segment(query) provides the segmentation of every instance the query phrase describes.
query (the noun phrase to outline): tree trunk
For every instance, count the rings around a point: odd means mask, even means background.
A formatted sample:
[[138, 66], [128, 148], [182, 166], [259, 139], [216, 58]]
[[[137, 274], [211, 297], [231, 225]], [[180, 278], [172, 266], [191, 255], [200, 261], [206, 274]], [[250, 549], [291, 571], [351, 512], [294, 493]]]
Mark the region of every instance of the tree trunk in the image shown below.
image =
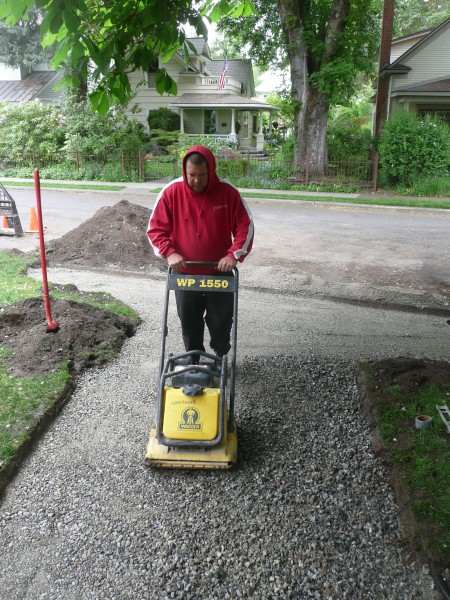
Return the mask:
[[309, 176], [321, 176], [327, 174], [328, 162], [327, 145], [326, 141], [328, 112], [328, 103], [326, 97], [315, 88], [307, 84], [304, 87], [302, 98], [302, 104], [296, 116], [296, 128], [295, 132], [296, 140], [294, 162], [294, 166], [304, 171], [308, 163]]
[[321, 55], [314, 58], [304, 43], [304, 30], [310, 16], [308, 12], [310, 8], [309, 3], [302, 0], [278, 0], [281, 21], [287, 42], [286, 46], [291, 70], [292, 94], [294, 102], [296, 151], [293, 166], [305, 171], [307, 163], [310, 176], [321, 176], [326, 174], [328, 166], [327, 146], [326, 142], [329, 100], [326, 94], [320, 91], [318, 86], [310, 83], [311, 74], [319, 73], [322, 67], [332, 63], [345, 27], [350, 8], [350, 0], [333, 0], [330, 9], [325, 29], [322, 34], [323, 48]]

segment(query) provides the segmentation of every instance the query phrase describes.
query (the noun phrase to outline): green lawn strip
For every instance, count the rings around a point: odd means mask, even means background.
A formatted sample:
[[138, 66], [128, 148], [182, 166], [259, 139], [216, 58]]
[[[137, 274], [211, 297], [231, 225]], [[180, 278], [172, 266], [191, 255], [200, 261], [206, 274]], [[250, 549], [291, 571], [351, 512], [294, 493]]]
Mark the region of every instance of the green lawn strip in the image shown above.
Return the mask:
[[[258, 192], [241, 192], [245, 198], [278, 199], [294, 201], [338, 203], [359, 204], [366, 205], [420, 208], [450, 209], [450, 200], [427, 200], [419, 198], [415, 199], [397, 198], [372, 198], [336, 196], [315, 196], [296, 194], [285, 194], [277, 192], [270, 193]], [[148, 191], [151, 193], [159, 193], [162, 188], [155, 188]]]
[[[67, 364], [62, 364], [59, 370], [37, 377], [15, 377], [9, 373], [2, 358], [10, 353], [6, 340], [0, 348], [0, 473], [12, 463], [23, 450], [47, 411], [52, 411], [59, 403], [63, 402], [66, 392], [72, 381]], [[22, 257], [0, 252], [0, 307], [28, 298], [42, 295], [42, 283], [29, 277], [25, 273], [29, 264], [36, 261], [35, 257]], [[127, 316], [139, 322], [138, 314], [119, 300], [104, 292], [78, 292], [73, 290], [73, 286], [60, 286], [49, 283], [51, 297], [86, 303], [117, 314]], [[113, 359], [115, 355], [110, 348], [100, 346], [94, 353], [104, 361]]]
[[[422, 542], [426, 550], [431, 550], [442, 562], [448, 560], [450, 544], [450, 470], [449, 451], [450, 437], [438, 413], [436, 406], [448, 404], [450, 393], [450, 382], [442, 389], [433, 386], [421, 393], [418, 400], [413, 400], [398, 393], [396, 389], [392, 389], [393, 401], [381, 405], [379, 409], [379, 424], [380, 432], [393, 464], [400, 472], [404, 484], [412, 499], [412, 510], [416, 517]], [[415, 417], [424, 414], [433, 417], [433, 428], [424, 430], [415, 428]]]
[[243, 192], [243, 196], [247, 198], [264, 198], [271, 199], [298, 200], [312, 202], [323, 202], [340, 203], [387, 206], [395, 206], [419, 208], [427, 208], [450, 209], [450, 200], [439, 200], [409, 199], [397, 198], [393, 199], [383, 198], [369, 198], [355, 197], [331, 196], [307, 196], [288, 194], [273, 193], [269, 194], [261, 193], [251, 193]]
[[[63, 364], [58, 371], [37, 377], [15, 377], [9, 374], [0, 358], [0, 387], [2, 391], [0, 402], [0, 470], [6, 468], [22, 449], [47, 411], [52, 410], [55, 404], [63, 397], [71, 378], [67, 364]], [[10, 352], [7, 348], [0, 346], [0, 357]]]
[[[41, 188], [73, 189], [93, 190], [108, 191], [120, 191], [124, 189], [124, 185], [79, 184], [75, 183], [71, 184], [67, 183], [58, 183], [40, 182]], [[34, 182], [20, 181], [13, 181], [9, 180], [0, 182], [6, 187], [34, 187]]]

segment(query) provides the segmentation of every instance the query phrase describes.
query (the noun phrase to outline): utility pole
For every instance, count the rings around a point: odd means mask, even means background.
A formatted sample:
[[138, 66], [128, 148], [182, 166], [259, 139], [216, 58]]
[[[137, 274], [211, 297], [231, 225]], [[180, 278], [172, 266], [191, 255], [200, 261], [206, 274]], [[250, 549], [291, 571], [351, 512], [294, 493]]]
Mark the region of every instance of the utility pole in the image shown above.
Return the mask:
[[385, 73], [385, 69], [389, 66], [393, 32], [394, 8], [395, 0], [384, 0], [381, 40], [379, 62], [379, 69], [376, 102], [374, 134], [376, 138], [381, 132], [382, 124], [387, 118], [387, 112], [389, 88], [389, 76]]
[[[384, 0], [381, 37], [379, 61], [379, 66], [375, 113], [374, 131], [373, 132], [375, 138], [378, 138], [381, 133], [382, 128], [382, 124], [388, 117], [387, 113], [389, 90], [389, 76], [386, 72], [386, 68], [389, 66], [393, 32], [393, 27], [395, 0]], [[377, 191], [378, 169], [378, 152], [376, 149], [373, 153], [373, 191]]]

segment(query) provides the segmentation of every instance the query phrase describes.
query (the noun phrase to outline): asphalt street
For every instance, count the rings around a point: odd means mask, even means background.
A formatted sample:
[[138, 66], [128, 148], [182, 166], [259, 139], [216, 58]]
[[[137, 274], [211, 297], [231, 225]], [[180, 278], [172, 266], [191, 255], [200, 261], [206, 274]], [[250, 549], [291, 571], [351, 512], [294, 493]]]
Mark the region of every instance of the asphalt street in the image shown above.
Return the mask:
[[[141, 326], [111, 366], [84, 374], [69, 404], [36, 447], [8, 489], [1, 506], [0, 588], [6, 600], [65, 599], [226, 599], [230, 598], [356, 600], [434, 600], [438, 597], [427, 569], [407, 550], [387, 477], [371, 450], [369, 430], [361, 414], [354, 369], [358, 361], [400, 356], [449, 359], [449, 304], [448, 241], [449, 215], [442, 211], [416, 211], [268, 201], [248, 201], [255, 218], [256, 239], [254, 251], [242, 266], [239, 320], [237, 401], [240, 453], [238, 470], [225, 474], [148, 471], [142, 464], [149, 428], [154, 419], [155, 382], [159, 355], [164, 278], [157, 272], [147, 276], [62, 269], [49, 269], [49, 281], [75, 284], [82, 290], [107, 291], [131, 305], [144, 318]], [[99, 208], [125, 198], [151, 208], [155, 196], [130, 190], [118, 194], [46, 192], [42, 195], [46, 238], [58, 237], [87, 219]], [[35, 234], [20, 239], [0, 238], [0, 250], [15, 247], [26, 251], [37, 246]], [[176, 352], [181, 345], [174, 305], [170, 306], [168, 347]], [[32, 200], [32, 192], [20, 190], [13, 194], [25, 216]]]

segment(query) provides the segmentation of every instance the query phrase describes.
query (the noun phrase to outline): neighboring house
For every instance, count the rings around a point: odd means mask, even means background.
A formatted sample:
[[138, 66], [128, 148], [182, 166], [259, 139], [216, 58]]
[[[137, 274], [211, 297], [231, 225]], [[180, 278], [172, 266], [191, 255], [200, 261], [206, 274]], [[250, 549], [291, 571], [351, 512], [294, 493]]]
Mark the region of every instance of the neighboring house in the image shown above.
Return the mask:
[[62, 75], [48, 69], [48, 67], [43, 65], [35, 68], [31, 72], [24, 67], [12, 68], [0, 63], [0, 101], [8, 100], [13, 103], [18, 103], [37, 100], [45, 104], [59, 105], [61, 100], [62, 92], [53, 89], [56, 84], [60, 82]]
[[147, 127], [148, 111], [164, 107], [174, 110], [180, 115], [181, 131], [192, 137], [203, 135], [228, 139], [230, 142], [237, 143], [241, 149], [262, 150], [264, 146], [264, 140], [262, 114], [267, 113], [272, 114], [277, 108], [254, 98], [255, 92], [251, 60], [228, 59], [228, 69], [225, 76], [224, 89], [218, 89], [218, 84], [224, 63], [223, 59], [211, 59], [209, 48], [204, 38], [189, 38], [198, 54], [190, 53], [187, 67], [182, 52], [176, 53], [167, 63], [161, 64], [177, 84], [177, 96], [159, 95], [155, 88], [155, 74], [158, 64], [150, 65], [148, 72], [144, 74], [137, 72], [129, 74], [130, 83], [136, 94], [133, 103], [141, 108], [141, 112], [137, 115], [130, 106], [126, 112], [130, 118], [135, 118]]
[[[211, 59], [209, 48], [204, 38], [188, 38], [197, 51], [190, 53], [187, 66], [182, 52], [178, 52], [166, 63], [150, 65], [147, 73], [135, 71], [128, 75], [135, 97], [125, 111], [128, 117], [137, 120], [147, 127], [148, 112], [164, 106], [180, 114], [181, 131], [189, 136], [207, 135], [226, 139], [244, 149], [261, 151], [264, 147], [263, 121], [262, 115], [267, 112], [270, 116], [279, 109], [256, 98], [251, 60], [229, 59], [223, 89], [217, 88], [225, 60]], [[46, 104], [60, 105], [63, 90], [54, 90], [54, 86], [61, 81], [62, 73], [51, 71], [43, 65], [30, 72], [23, 68], [13, 69], [0, 64], [0, 101], [21, 102], [38, 100]], [[158, 66], [164, 67], [177, 85], [177, 96], [158, 94], [155, 85], [155, 76]], [[137, 106], [142, 110], [136, 114], [133, 106]]]
[[390, 64], [382, 70], [389, 78], [389, 84], [388, 117], [397, 110], [404, 108], [420, 115], [428, 113], [439, 115], [450, 125], [450, 17], [434, 29], [420, 32], [392, 40]]

